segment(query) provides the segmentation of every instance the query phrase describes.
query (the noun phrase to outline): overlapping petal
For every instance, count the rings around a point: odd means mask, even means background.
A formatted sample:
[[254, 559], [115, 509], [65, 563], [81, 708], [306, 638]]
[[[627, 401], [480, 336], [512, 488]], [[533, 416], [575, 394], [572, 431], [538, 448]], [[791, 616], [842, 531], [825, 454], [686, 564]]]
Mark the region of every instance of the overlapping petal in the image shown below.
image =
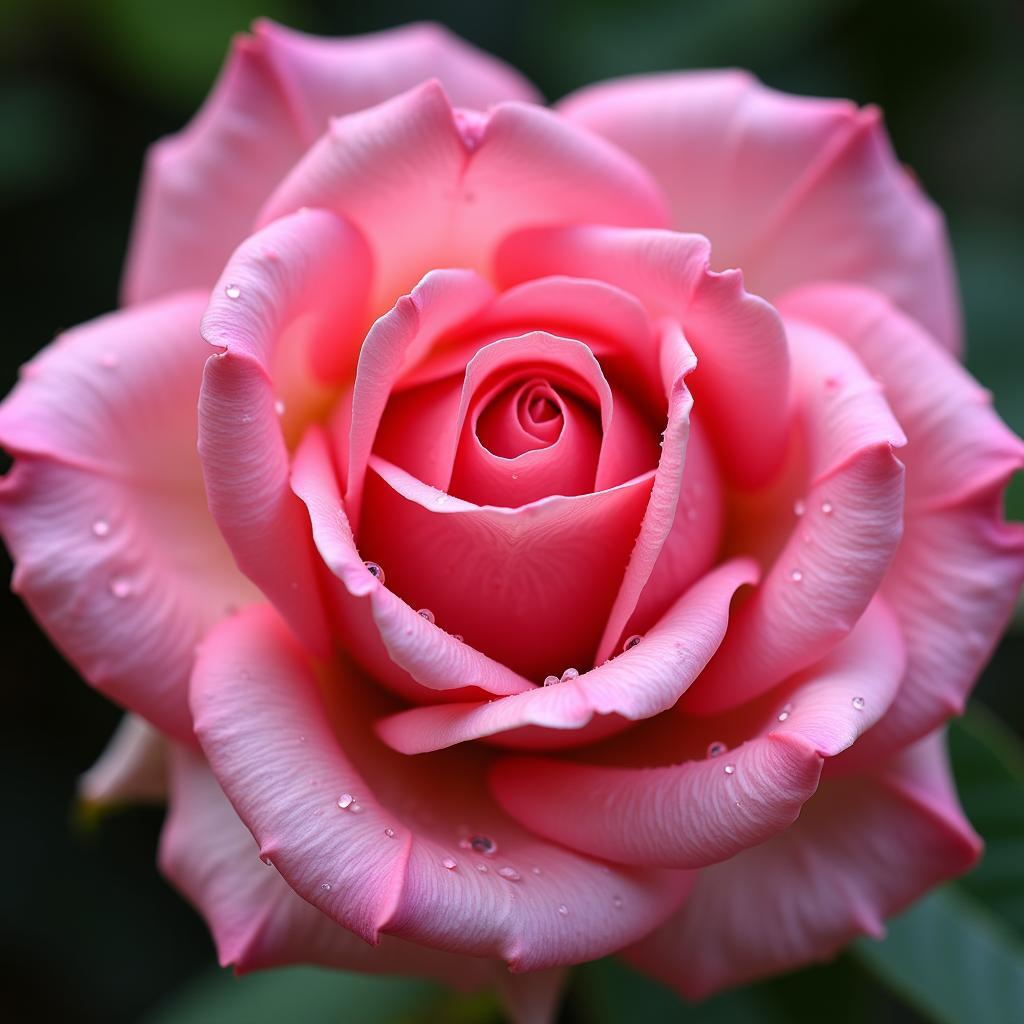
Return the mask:
[[0, 442], [17, 460], [0, 486], [0, 526], [16, 565], [13, 584], [55, 643], [93, 686], [186, 743], [192, 737], [186, 690], [195, 645], [209, 627], [231, 607], [252, 599], [256, 592], [237, 570], [209, 514], [196, 446], [195, 408], [206, 349], [198, 332], [204, 297], [186, 293], [106, 316], [67, 332], [25, 367], [21, 382], [0, 408]]
[[637, 158], [659, 183], [670, 201], [674, 228], [702, 233], [711, 238], [716, 267], [742, 267], [750, 289], [773, 300], [789, 288], [818, 279], [857, 282], [877, 288], [924, 325], [943, 346], [957, 353], [961, 344], [961, 324], [950, 251], [942, 216], [896, 159], [876, 108], [858, 109], [851, 102], [786, 95], [767, 88], [743, 72], [718, 71], [640, 76], [590, 86], [561, 101], [559, 111], [570, 120], [601, 134]]
[[380, 698], [339, 666], [322, 669], [319, 682], [306, 656], [268, 607], [246, 611], [218, 628], [203, 647], [191, 687], [197, 734], [213, 771], [238, 813], [288, 884], [318, 910], [375, 944], [383, 932], [459, 954], [504, 958], [515, 971], [534, 970], [601, 956], [647, 933], [677, 907], [690, 881], [684, 873], [609, 867], [532, 837], [496, 810], [486, 792], [487, 755], [478, 749], [439, 753], [412, 761], [387, 750], [373, 737], [366, 717], [381, 710]]

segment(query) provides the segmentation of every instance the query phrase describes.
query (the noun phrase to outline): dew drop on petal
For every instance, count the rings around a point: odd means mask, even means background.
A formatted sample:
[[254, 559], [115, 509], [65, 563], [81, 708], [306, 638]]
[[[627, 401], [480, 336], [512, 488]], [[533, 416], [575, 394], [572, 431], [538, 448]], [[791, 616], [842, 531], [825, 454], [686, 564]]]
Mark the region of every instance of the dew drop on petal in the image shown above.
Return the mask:
[[274, 408], [275, 412], [278, 416], [282, 416], [285, 414], [286, 408], [285, 404], [282, 400], [278, 399], [274, 403]]
[[556, 685], [561, 681], [560, 678], [554, 675], [549, 675], [544, 678], [543, 685], [546, 687]]
[[865, 698], [861, 696], [854, 696], [851, 702], [854, 708], [859, 711], [865, 709], [866, 703]]
[[357, 814], [362, 812], [362, 807], [357, 801], [353, 801], [353, 802], [348, 809], [350, 813]]
[[731, 764], [726, 764], [723, 768], [724, 773], [728, 775], [734, 774], [735, 770], [735, 765]]
[[489, 869], [488, 869], [487, 865], [479, 862], [476, 866], [479, 873], [487, 873]]
[[260, 861], [266, 866], [272, 866], [272, 861], [270, 857], [266, 855], [260, 855]]
[[382, 584], [385, 582], [385, 573], [379, 564], [371, 561], [364, 561], [364, 565], [367, 570], [375, 579]]
[[792, 709], [792, 705], [788, 703], [778, 712], [777, 719], [780, 722], [785, 722], [790, 716]]
[[492, 856], [497, 852], [498, 848], [497, 844], [492, 838], [482, 835], [475, 835], [469, 839], [470, 848], [476, 852], [488, 856]]
[[535, 866], [531, 868], [532, 875], [539, 876], [542, 874], [542, 870], [539, 866]]
[[132, 585], [129, 579], [123, 576], [116, 576], [110, 581], [109, 588], [114, 597], [121, 599], [127, 598], [132, 592]]
[[459, 634], [452, 634], [453, 638], [458, 642], [463, 643], [464, 639], [463, 635]]
[[627, 639], [623, 645], [623, 652], [627, 651], [637, 646], [643, 639], [642, 635], [634, 634]]
[[577, 679], [580, 674], [576, 668], [571, 667], [564, 670], [560, 678], [561, 683]]
[[793, 511], [795, 516], [802, 517], [806, 511], [806, 503], [802, 500], [798, 500], [794, 502]]
[[110, 525], [108, 521], [104, 519], [96, 519], [92, 525], [92, 533], [99, 538], [107, 537], [110, 532]]
[[225, 287], [225, 293], [228, 298], [233, 299], [238, 299], [241, 294], [240, 288], [234, 284], [230, 284]]
[[824, 501], [821, 505], [821, 510], [823, 514], [827, 515], [831, 515], [834, 509], [833, 505], [829, 501]]
[[396, 837], [396, 831], [391, 827], [389, 826], [384, 828], [384, 835], [387, 837], [392, 839]]
[[331, 891], [332, 885], [328, 882], [324, 882], [320, 884], [320, 891], [327, 892]]
[[422, 608], [417, 611], [417, 614], [431, 624], [435, 624], [435, 615], [429, 608]]
[[793, 582], [801, 582], [803, 578], [803, 572], [799, 569], [793, 569], [790, 574], [790, 577]]
[[498, 869], [498, 874], [503, 878], [510, 881], [519, 881], [521, 878], [521, 874], [513, 868], [508, 865]]
[[560, 904], [557, 908], [557, 912], [562, 916], [567, 916], [569, 912], [568, 907], [564, 904]]
[[349, 793], [344, 793], [338, 798], [337, 805], [342, 810], [349, 809], [355, 801], [353, 795]]
[[450, 857], [445, 857], [442, 861], [442, 865], [449, 871], [455, 870], [457, 866], [457, 863], [455, 859]]
[[707, 758], [713, 758], [719, 756], [728, 750], [727, 745], [721, 741], [715, 741], [710, 743], [707, 749]]

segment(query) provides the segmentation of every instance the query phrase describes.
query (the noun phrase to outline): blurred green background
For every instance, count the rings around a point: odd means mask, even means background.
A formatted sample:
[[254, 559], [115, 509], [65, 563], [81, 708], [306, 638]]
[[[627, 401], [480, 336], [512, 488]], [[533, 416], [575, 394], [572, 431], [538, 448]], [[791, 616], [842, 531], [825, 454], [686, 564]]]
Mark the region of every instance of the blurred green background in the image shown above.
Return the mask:
[[[748, 67], [774, 87], [801, 93], [844, 96], [883, 107], [898, 152], [948, 214], [966, 307], [969, 367], [995, 393], [997, 407], [1019, 433], [1024, 432], [1024, 356], [1020, 313], [1024, 279], [1024, 8], [1017, 0], [640, 0], [383, 2], [371, 5], [307, 0], [25, 0], [0, 0], [0, 192], [5, 238], [2, 391], [13, 383], [17, 367], [60, 330], [113, 307], [145, 147], [185, 122], [208, 91], [231, 35], [262, 14], [315, 33], [352, 34], [431, 17], [519, 67], [551, 100], [593, 79], [646, 70], [731, 65]], [[147, 809], [117, 815], [87, 834], [70, 823], [74, 780], [99, 751], [119, 715], [82, 683], [47, 643], [17, 600], [4, 593], [0, 609], [6, 685], [0, 769], [4, 843], [0, 844], [0, 987], [5, 1020], [164, 1024], [277, 1021], [497, 1021], [496, 1006], [489, 999], [455, 1000], [419, 985], [301, 971], [254, 977], [239, 984], [212, 969], [213, 949], [201, 921], [158, 877], [152, 862], [161, 814]], [[968, 811], [989, 847], [979, 871], [895, 922], [884, 945], [860, 944], [836, 963], [687, 1009], [668, 992], [608, 963], [578, 971], [563, 1017], [564, 1021], [864, 1021], [1024, 1021], [1024, 641], [1019, 626], [1004, 642], [978, 689], [975, 709], [953, 734], [955, 765]], [[1024, 490], [1019, 481], [1010, 500], [1020, 519]]]

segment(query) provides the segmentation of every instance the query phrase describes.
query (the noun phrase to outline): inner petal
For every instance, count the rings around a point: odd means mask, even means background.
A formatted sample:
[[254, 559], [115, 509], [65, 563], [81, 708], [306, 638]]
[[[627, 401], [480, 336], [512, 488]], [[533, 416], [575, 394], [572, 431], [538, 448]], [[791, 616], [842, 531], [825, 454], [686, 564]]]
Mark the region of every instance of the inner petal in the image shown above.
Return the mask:
[[560, 395], [545, 379], [535, 379], [506, 387], [481, 411], [476, 427], [476, 435], [482, 445], [495, 456], [512, 459], [526, 452], [547, 447], [557, 441], [564, 428], [565, 409]]

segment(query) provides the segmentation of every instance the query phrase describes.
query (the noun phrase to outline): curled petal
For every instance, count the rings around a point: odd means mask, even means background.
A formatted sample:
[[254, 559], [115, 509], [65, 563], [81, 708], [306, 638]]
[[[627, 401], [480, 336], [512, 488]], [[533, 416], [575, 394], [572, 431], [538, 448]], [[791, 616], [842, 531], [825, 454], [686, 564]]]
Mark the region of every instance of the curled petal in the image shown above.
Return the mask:
[[677, 748], [701, 733], [731, 743], [713, 742], [693, 759], [663, 767], [642, 768], [582, 764], [513, 756], [498, 763], [491, 774], [492, 789], [503, 808], [530, 830], [567, 846], [621, 863], [692, 868], [721, 861], [790, 827], [818, 786], [823, 759], [837, 755], [880, 718], [894, 695], [904, 666], [904, 653], [895, 619], [878, 604], [867, 612], [850, 637], [786, 691], [786, 712], [778, 718], [778, 704], [750, 709], [741, 720], [702, 724], [676, 717], [672, 723]]
[[167, 741], [144, 720], [133, 714], [126, 714], [122, 718], [114, 734], [98, 759], [78, 780], [78, 798], [86, 805], [92, 807], [125, 803], [162, 803], [166, 794]]
[[941, 734], [935, 734], [864, 777], [826, 781], [792, 826], [767, 842], [701, 871], [692, 896], [670, 921], [627, 952], [629, 962], [695, 1000], [715, 991], [832, 957], [851, 939], [863, 933], [876, 937], [884, 935], [884, 918], [896, 913], [937, 884], [971, 868], [982, 846], [957, 804]]

